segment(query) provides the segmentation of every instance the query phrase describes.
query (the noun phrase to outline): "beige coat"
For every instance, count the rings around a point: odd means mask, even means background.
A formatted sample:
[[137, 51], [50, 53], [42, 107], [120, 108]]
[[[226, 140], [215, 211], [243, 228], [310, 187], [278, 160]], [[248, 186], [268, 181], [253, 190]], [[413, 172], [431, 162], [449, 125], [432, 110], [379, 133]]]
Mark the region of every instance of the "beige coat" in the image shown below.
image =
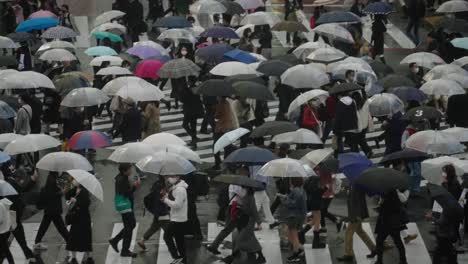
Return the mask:
[[160, 109], [153, 103], [148, 103], [145, 108], [143, 113], [144, 121], [142, 125], [142, 139], [143, 139], [153, 134], [159, 133], [161, 128], [160, 125]]

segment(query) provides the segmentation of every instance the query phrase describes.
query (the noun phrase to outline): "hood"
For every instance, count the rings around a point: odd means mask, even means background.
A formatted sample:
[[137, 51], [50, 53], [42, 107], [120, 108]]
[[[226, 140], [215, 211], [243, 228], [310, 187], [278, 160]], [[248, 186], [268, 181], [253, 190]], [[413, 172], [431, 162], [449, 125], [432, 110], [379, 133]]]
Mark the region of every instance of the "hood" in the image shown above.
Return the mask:
[[351, 97], [347, 96], [343, 97], [339, 100], [343, 103], [343, 104], [348, 105], [348, 106], [352, 104], [353, 100]]
[[188, 184], [183, 180], [180, 180], [177, 184], [172, 187], [172, 189], [174, 189], [178, 187], [181, 187], [186, 189], [188, 188]]

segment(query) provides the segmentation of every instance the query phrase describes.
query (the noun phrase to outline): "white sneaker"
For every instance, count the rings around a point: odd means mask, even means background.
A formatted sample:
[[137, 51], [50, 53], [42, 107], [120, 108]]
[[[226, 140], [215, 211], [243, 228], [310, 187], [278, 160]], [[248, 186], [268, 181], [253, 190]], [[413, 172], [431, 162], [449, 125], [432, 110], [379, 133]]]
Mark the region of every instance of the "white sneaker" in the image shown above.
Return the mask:
[[47, 250], [48, 248], [47, 246], [42, 243], [36, 243], [38, 244], [34, 244], [33, 249], [36, 250]]

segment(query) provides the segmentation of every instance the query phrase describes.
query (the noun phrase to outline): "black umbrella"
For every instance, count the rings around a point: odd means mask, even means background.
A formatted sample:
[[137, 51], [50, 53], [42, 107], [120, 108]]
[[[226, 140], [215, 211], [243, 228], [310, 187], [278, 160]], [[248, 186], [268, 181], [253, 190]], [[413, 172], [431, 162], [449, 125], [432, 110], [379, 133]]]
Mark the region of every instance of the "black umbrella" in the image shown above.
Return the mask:
[[296, 125], [290, 122], [286, 121], [269, 121], [254, 129], [249, 137], [253, 138], [257, 138], [262, 137], [269, 135], [273, 135], [272, 136], [288, 132], [296, 131], [296, 130], [300, 128]]
[[413, 81], [405, 76], [397, 74], [390, 74], [381, 79], [376, 83], [380, 85], [386, 90], [395, 87], [407, 86], [414, 87], [415, 85]]
[[358, 178], [355, 183], [373, 192], [381, 193], [385, 193], [392, 190], [401, 189], [409, 189], [410, 185], [410, 179], [408, 175], [400, 171], [388, 168], [369, 168], [362, 173]]
[[302, 61], [295, 56], [296, 55], [291, 54], [287, 54], [285, 55], [281, 55], [273, 58], [274, 60], [278, 60], [284, 62], [285, 62], [294, 66], [302, 63], [304, 61]]
[[254, 74], [238, 74], [236, 75], [235, 75], [227, 77], [224, 79], [226, 83], [232, 86], [234, 83], [239, 82], [246, 81], [253, 82], [264, 85], [265, 83], [265, 81], [261, 78]]
[[445, 32], [446, 31], [462, 33], [467, 33], [468, 31], [468, 22], [462, 19], [454, 18], [444, 17], [441, 22], [439, 26], [439, 28], [443, 28]]
[[268, 60], [270, 61], [265, 61], [260, 63], [256, 70], [257, 71], [267, 76], [281, 76], [285, 71], [291, 67], [292, 67], [292, 65], [286, 62], [279, 60]]
[[264, 164], [270, 161], [278, 158], [274, 153], [267, 149], [253, 146], [251, 147], [241, 148], [231, 153], [224, 161], [226, 163], [238, 163], [259, 164]]
[[225, 0], [217, 0], [226, 7], [226, 11], [224, 13], [229, 15], [233, 15], [237, 14], [239, 15], [245, 13], [245, 11], [243, 7], [238, 3], [233, 1]]
[[259, 84], [255, 82], [249, 81], [243, 81], [239, 82], [235, 82], [232, 86], [235, 92], [235, 94], [241, 97], [250, 98], [260, 100], [268, 101], [275, 100], [275, 97], [271, 91], [265, 85]]
[[344, 93], [365, 89], [361, 86], [353, 83], [343, 83], [336, 85], [329, 89], [328, 91], [330, 95], [335, 94]]
[[317, 25], [331, 23], [346, 23], [350, 24], [357, 23], [361, 23], [361, 21], [360, 17], [351, 12], [343, 11], [330, 11], [332, 12], [323, 13], [316, 22]]
[[6, 67], [10, 66], [14, 66], [18, 65], [18, 63], [16, 57], [12, 56], [0, 56], [0, 67], [4, 66]]
[[231, 85], [227, 84], [224, 80], [218, 79], [212, 79], [205, 81], [195, 88], [194, 87], [194, 92], [198, 94], [200, 94], [208, 96], [230, 96], [234, 94], [235, 94], [235, 92]]
[[369, 63], [372, 69], [376, 74], [379, 79], [383, 78], [388, 75], [391, 74], [395, 73], [394, 72], [393, 68], [388, 65], [378, 61], [373, 60], [375, 61], [373, 61]]
[[25, 32], [14, 32], [16, 33], [11, 33], [6, 36], [16, 42], [24, 42], [26, 41], [35, 39], [35, 36], [32, 34]]
[[394, 152], [383, 157], [381, 161], [379, 162], [382, 164], [386, 164], [390, 162], [399, 160], [414, 161], [421, 161], [430, 157], [429, 155], [423, 152], [407, 148], [397, 152]]
[[217, 43], [196, 50], [195, 55], [197, 58], [208, 64], [213, 65], [219, 64], [219, 63], [227, 61], [228, 59], [224, 57], [224, 54], [234, 49], [233, 47], [227, 44]]
[[404, 114], [402, 118], [406, 120], [415, 122], [424, 120], [425, 119], [429, 120], [440, 119], [444, 116], [443, 115], [440, 111], [433, 107], [425, 106], [420, 106], [411, 109]]
[[18, 98], [11, 96], [4, 95], [0, 96], [0, 101], [2, 101], [9, 105], [9, 106], [15, 110], [18, 110], [21, 106], [18, 101]]
[[225, 183], [230, 184], [237, 185], [245, 187], [259, 188], [263, 188], [263, 184], [260, 182], [246, 176], [234, 175], [222, 175], [215, 177], [213, 180], [217, 182]]
[[339, 160], [333, 157], [330, 157], [319, 163], [319, 165], [318, 165], [321, 171], [329, 173], [337, 173], [340, 171], [339, 168]]
[[458, 219], [461, 221], [463, 218], [463, 209], [458, 202], [458, 201], [448, 190], [441, 186], [430, 183], [426, 185], [431, 198], [435, 200], [441, 207], [443, 210], [443, 214], [453, 220]]

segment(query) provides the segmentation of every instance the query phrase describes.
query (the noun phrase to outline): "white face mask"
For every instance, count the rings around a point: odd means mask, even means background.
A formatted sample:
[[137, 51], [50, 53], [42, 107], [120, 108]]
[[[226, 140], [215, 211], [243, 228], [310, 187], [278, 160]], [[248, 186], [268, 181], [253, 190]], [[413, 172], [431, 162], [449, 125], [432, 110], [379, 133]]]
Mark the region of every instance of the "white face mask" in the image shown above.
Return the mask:
[[177, 181], [177, 179], [175, 178], [171, 178], [173, 177], [169, 178], [168, 179], [167, 181], [172, 185], [174, 185]]
[[414, 73], [418, 73], [419, 71], [419, 67], [416, 67], [412, 69], [413, 74]]

